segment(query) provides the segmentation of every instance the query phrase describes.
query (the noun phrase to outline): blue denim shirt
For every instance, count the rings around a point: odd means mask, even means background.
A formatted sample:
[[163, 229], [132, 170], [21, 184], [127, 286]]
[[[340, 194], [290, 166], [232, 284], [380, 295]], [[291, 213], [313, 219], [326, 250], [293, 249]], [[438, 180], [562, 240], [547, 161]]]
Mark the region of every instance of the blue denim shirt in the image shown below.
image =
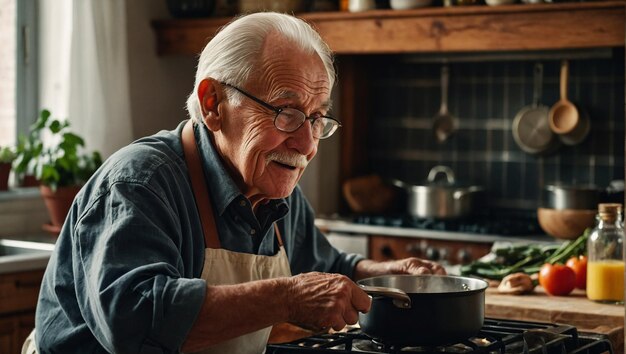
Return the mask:
[[[184, 121], [173, 131], [165, 131], [139, 140], [112, 155], [82, 189], [76, 198], [64, 225], [45, 273], [36, 312], [36, 338], [40, 353], [177, 353], [197, 317], [205, 297], [206, 283], [200, 277], [204, 260], [204, 238], [182, 150], [180, 135]], [[314, 212], [298, 187], [287, 199], [273, 200], [259, 208], [258, 218], [253, 213], [250, 202], [243, 196], [226, 170], [211, 142], [208, 129], [196, 125], [195, 130], [222, 247], [232, 251], [273, 256], [278, 250], [273, 224], [276, 220], [282, 236], [293, 274], [311, 271], [336, 272], [351, 276], [355, 265], [362, 256], [342, 253], [332, 247], [314, 224]]]

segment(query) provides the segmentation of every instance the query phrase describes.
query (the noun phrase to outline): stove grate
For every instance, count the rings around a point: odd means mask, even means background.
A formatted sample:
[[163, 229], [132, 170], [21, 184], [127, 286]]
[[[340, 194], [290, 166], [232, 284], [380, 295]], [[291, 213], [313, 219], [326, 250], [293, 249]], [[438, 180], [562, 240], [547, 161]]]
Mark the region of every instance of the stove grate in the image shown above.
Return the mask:
[[575, 327], [567, 325], [533, 322], [491, 319], [485, 319], [485, 324], [476, 336], [452, 345], [432, 347], [400, 347], [379, 342], [362, 333], [357, 327], [346, 332], [320, 335], [301, 339], [290, 343], [268, 345], [267, 354], [298, 353], [408, 353], [433, 354], [438, 353], [507, 354], [614, 354], [611, 345], [606, 336], [598, 334], [580, 334]]

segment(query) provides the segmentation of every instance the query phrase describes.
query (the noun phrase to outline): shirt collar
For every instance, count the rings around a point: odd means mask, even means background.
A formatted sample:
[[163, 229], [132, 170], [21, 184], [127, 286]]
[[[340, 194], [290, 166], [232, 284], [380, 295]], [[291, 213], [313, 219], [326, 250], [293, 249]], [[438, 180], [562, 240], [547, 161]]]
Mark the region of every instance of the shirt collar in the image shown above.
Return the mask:
[[[211, 138], [210, 133], [204, 124], [194, 124], [194, 132], [197, 142], [201, 160], [202, 161], [208, 189], [210, 194], [213, 205], [219, 215], [223, 215], [228, 206], [235, 201], [245, 198], [230, 175], [217, 151]], [[268, 207], [279, 212], [279, 214], [286, 214], [285, 206], [288, 209], [286, 201], [283, 199], [271, 200], [261, 208]]]

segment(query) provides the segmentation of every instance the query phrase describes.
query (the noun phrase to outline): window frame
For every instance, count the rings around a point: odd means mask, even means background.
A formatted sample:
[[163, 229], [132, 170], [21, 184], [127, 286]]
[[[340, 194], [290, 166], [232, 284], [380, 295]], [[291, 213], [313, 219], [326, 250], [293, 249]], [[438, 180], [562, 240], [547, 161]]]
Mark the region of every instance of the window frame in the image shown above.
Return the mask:
[[38, 17], [39, 11], [39, 0], [16, 0], [16, 67], [15, 98], [16, 124], [16, 143], [19, 136], [27, 134], [30, 125], [36, 121], [39, 109], [39, 31]]

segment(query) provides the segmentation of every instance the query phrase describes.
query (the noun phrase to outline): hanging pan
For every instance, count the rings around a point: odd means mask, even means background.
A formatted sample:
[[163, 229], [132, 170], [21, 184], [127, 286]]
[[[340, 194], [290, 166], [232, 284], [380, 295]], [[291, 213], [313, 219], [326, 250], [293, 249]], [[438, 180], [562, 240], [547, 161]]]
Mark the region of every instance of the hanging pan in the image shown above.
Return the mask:
[[515, 117], [512, 128], [515, 141], [522, 150], [530, 154], [543, 154], [555, 151], [560, 145], [558, 137], [553, 132], [550, 128], [549, 119], [549, 108], [540, 103], [541, 92], [543, 76], [543, 65], [537, 62], [534, 67], [533, 94], [533, 100], [532, 105], [522, 108]]

